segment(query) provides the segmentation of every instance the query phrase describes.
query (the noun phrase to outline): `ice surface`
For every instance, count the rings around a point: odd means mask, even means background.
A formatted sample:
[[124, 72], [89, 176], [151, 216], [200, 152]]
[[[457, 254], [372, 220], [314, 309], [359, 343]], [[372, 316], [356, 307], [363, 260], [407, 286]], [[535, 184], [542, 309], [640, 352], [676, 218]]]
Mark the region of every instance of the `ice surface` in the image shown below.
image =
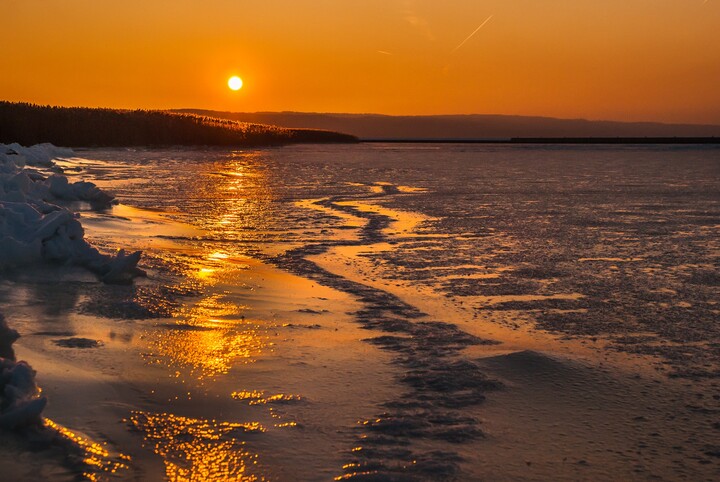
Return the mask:
[[[127, 254], [123, 249], [111, 256], [101, 253], [84, 239], [84, 230], [76, 214], [62, 203], [70, 201], [85, 201], [96, 207], [104, 207], [113, 203], [114, 197], [89, 182], [69, 182], [65, 176], [52, 172], [57, 170], [53, 159], [60, 156], [74, 156], [72, 151], [47, 144], [25, 147], [16, 144], [6, 145], [0, 144], [0, 271], [34, 264], [52, 262], [61, 264], [82, 266], [97, 274], [106, 283], [126, 283], [144, 272], [137, 267], [141, 252]], [[12, 345], [20, 335], [9, 327], [0, 314], [0, 428], [13, 429], [42, 424], [41, 414], [47, 403], [46, 397], [41, 396], [35, 381], [35, 372], [25, 361], [16, 361]]]
[[96, 274], [106, 283], [128, 283], [134, 277], [144, 274], [137, 266], [141, 252], [126, 254], [123, 249], [113, 256], [102, 254], [84, 239], [84, 231], [75, 213], [61, 204], [68, 201], [85, 201], [96, 207], [106, 207], [114, 202], [114, 197], [92, 183], [83, 181], [71, 183], [61, 174], [46, 175], [41, 171], [32, 167], [54, 168], [53, 159], [60, 156], [73, 156], [72, 150], [56, 147], [50, 144], [42, 144], [30, 147], [23, 147], [17, 144], [0, 145], [0, 247], [0, 270], [44, 262], [83, 266]]

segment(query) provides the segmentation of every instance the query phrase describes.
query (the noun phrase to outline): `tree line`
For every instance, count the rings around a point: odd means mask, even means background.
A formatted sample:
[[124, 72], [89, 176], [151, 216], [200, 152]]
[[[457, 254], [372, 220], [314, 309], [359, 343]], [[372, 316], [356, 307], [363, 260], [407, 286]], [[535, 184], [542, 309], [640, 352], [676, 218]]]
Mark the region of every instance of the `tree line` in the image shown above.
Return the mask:
[[358, 141], [354, 136], [325, 130], [288, 128], [222, 119], [193, 114], [184, 114], [155, 110], [120, 110], [114, 109], [44, 106], [27, 103], [15, 103], [0, 100], [0, 142], [5, 143], [17, 142], [26, 145], [48, 142], [59, 146], [78, 147], [162, 146], [181, 145], [232, 146], [265, 146], [295, 143], [337, 143]]

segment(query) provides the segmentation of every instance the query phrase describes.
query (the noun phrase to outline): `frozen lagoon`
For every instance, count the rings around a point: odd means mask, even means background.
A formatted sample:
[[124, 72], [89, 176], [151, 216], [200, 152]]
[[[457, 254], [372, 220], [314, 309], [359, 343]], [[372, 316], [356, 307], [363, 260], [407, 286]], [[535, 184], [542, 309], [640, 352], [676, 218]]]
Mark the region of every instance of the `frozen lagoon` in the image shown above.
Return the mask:
[[[3, 312], [23, 337], [14, 346], [38, 371], [38, 381], [50, 403], [44, 415], [85, 441], [105, 447], [94, 465], [128, 478], [190, 480], [224, 479], [314, 480], [341, 477], [362, 480], [530, 480], [625, 479], [712, 480], [718, 476], [718, 228], [720, 217], [720, 152], [715, 148], [371, 145], [310, 146], [250, 151], [171, 151], [89, 150], [62, 164], [68, 177], [88, 180], [116, 193], [122, 204], [104, 212], [81, 212], [87, 238], [102, 250], [143, 250], [148, 278], [129, 286], [105, 286], [81, 270], [52, 267], [6, 273], [0, 288]], [[77, 462], [61, 468], [50, 454], [30, 461], [60, 481], [86, 470], [89, 477], [104, 478], [105, 471]]]

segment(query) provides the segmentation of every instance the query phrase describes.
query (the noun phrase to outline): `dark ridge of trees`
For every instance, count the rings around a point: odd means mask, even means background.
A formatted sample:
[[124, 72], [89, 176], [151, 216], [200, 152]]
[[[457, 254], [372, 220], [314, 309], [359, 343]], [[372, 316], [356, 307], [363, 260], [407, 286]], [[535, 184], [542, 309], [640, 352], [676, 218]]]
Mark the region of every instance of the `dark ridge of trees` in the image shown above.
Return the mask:
[[26, 145], [48, 142], [59, 146], [80, 147], [157, 146], [182, 145], [229, 146], [267, 146], [297, 143], [337, 143], [358, 142], [354, 136], [325, 130], [288, 128], [216, 118], [194, 114], [187, 114], [153, 110], [120, 110], [100, 108], [69, 108], [0, 101], [0, 143], [16, 142]]
[[310, 113], [290, 112], [227, 112], [191, 109], [179, 109], [172, 112], [190, 113], [247, 122], [271, 124], [289, 128], [302, 127], [340, 131], [354, 135], [363, 140], [441, 140], [498, 140], [516, 138], [636, 138], [652, 137], [657, 138], [683, 137], [688, 138], [720, 137], [720, 125], [669, 124], [653, 122], [634, 122], [600, 121], [577, 119], [562, 119], [533, 116], [470, 114], [466, 115], [436, 115], [396, 116], [373, 114]]

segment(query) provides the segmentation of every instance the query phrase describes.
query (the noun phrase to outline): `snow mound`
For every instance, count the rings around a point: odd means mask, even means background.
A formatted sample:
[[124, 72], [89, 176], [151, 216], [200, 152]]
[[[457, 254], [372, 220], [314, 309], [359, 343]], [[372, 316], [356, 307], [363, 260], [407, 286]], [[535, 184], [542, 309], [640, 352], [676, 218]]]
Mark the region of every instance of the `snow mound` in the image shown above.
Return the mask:
[[114, 202], [114, 197], [90, 182], [80, 182], [70, 183], [66, 177], [58, 174], [45, 175], [42, 170], [31, 167], [54, 168], [53, 158], [62, 156], [69, 157], [74, 155], [71, 149], [58, 148], [50, 144], [42, 144], [30, 147], [23, 147], [17, 144], [0, 145], [0, 248], [0, 270], [20, 267], [31, 264], [46, 262], [82, 266], [97, 274], [106, 283], [130, 283], [133, 278], [145, 274], [137, 266], [141, 253], [135, 252], [127, 255], [123, 249], [113, 256], [102, 254], [84, 239], [84, 231], [75, 213], [60, 205], [64, 201], [87, 201], [94, 207], [106, 207]]
[[17, 429], [29, 426], [38, 426], [42, 424], [41, 414], [47, 403], [47, 397], [40, 396], [40, 392], [35, 381], [36, 372], [25, 361], [16, 361], [12, 348], [12, 344], [19, 336], [16, 331], [8, 327], [4, 317], [0, 314], [0, 428], [9, 429]]
[[43, 143], [28, 147], [24, 147], [16, 143], [7, 145], [0, 145], [0, 149], [4, 150], [8, 155], [15, 156], [15, 160], [23, 165], [52, 167], [54, 158], [74, 157], [73, 149], [57, 147], [49, 143]]

